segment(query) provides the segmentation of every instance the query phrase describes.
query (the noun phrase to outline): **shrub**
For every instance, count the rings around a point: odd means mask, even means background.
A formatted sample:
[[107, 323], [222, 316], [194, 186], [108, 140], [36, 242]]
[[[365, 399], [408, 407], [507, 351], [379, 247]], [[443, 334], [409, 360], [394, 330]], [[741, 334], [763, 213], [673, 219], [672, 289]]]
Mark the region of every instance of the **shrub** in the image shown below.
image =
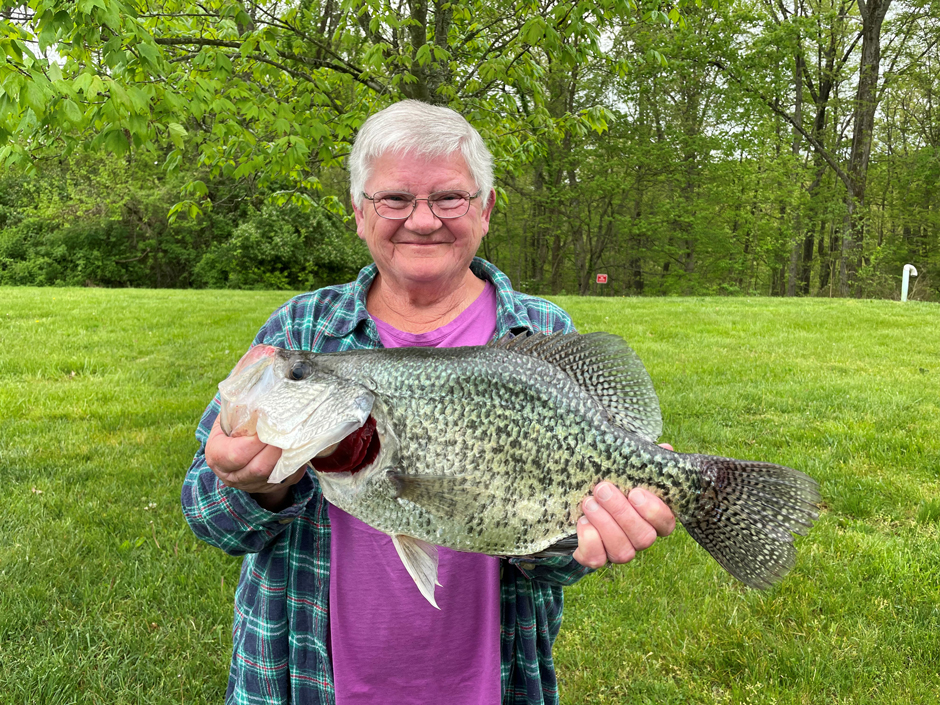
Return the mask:
[[371, 261], [366, 247], [345, 228], [337, 217], [318, 207], [305, 211], [294, 205], [279, 206], [265, 203], [260, 210], [253, 210], [246, 221], [238, 225], [228, 240], [213, 244], [195, 266], [194, 281], [197, 286], [211, 288], [279, 289], [312, 289], [353, 279], [360, 268]]

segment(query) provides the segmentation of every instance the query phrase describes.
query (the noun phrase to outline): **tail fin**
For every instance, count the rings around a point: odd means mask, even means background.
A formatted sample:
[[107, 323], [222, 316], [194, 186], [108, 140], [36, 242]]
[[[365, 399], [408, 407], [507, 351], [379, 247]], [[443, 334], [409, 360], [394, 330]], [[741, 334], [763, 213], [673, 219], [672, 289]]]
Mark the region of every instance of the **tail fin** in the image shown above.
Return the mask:
[[818, 504], [821, 499], [816, 481], [803, 473], [775, 464], [743, 461], [713, 456], [697, 455], [702, 474], [702, 487], [697, 502], [686, 516], [678, 517], [689, 534], [701, 545], [732, 575], [751, 587], [765, 589], [781, 579], [795, 564], [795, 552], [792, 533], [805, 535], [819, 515]]

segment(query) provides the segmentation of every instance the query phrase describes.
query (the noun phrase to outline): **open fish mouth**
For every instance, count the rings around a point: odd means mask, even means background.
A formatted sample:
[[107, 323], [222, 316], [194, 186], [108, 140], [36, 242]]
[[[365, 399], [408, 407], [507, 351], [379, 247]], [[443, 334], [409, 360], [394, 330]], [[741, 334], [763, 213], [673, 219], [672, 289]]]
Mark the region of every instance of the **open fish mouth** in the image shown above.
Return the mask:
[[278, 354], [278, 349], [271, 346], [261, 345], [252, 348], [241, 358], [228, 378], [219, 385], [221, 395], [220, 424], [224, 433], [229, 436], [245, 436], [255, 434], [258, 417], [256, 410], [263, 393], [276, 383], [274, 363]]
[[353, 474], [374, 463], [379, 454], [382, 443], [375, 417], [371, 414], [363, 425], [344, 438], [329, 455], [315, 457], [310, 460], [310, 464], [316, 471], [325, 473], [346, 472]]

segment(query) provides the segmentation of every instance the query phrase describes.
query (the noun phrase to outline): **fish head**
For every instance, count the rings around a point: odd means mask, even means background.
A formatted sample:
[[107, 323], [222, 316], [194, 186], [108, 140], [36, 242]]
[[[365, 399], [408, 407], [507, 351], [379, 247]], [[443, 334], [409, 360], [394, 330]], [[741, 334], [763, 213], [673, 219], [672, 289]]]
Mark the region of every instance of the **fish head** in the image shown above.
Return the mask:
[[319, 363], [315, 353], [285, 350], [265, 345], [257, 345], [246, 353], [226, 380], [219, 384], [221, 401], [220, 422], [223, 431], [230, 436], [257, 435], [262, 442], [281, 448], [283, 452], [269, 479], [272, 484], [286, 479], [323, 450], [339, 442], [363, 426], [373, 409], [374, 394], [358, 382], [336, 376], [327, 366]]

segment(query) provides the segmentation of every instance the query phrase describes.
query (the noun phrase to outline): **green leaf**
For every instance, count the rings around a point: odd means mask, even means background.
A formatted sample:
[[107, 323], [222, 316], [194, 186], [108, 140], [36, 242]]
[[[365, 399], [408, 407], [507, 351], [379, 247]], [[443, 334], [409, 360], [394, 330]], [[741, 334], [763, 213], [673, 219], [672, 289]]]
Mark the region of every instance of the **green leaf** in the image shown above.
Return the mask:
[[419, 66], [426, 66], [431, 60], [431, 47], [427, 44], [423, 44], [417, 51], [414, 58]]
[[46, 96], [42, 88], [38, 85], [36, 81], [32, 80], [26, 82], [23, 98], [26, 105], [34, 111], [36, 115], [41, 116], [45, 113], [46, 105]]
[[71, 15], [66, 10], [59, 10], [54, 14], [53, 22], [56, 27], [68, 31], [73, 27], [73, 23]]
[[83, 72], [74, 79], [72, 83], [72, 87], [74, 91], [79, 92], [86, 93], [94, 77], [94, 74], [87, 72]]
[[169, 173], [175, 172], [179, 167], [181, 165], [183, 156], [181, 150], [173, 150], [168, 154], [162, 168]]
[[7, 56], [11, 57], [15, 63], [20, 64], [23, 60], [23, 53], [22, 48], [19, 42], [12, 39], [2, 41], [2, 45]]
[[160, 53], [156, 46], [146, 42], [141, 42], [136, 45], [136, 49], [142, 57], [154, 67], [159, 66]]
[[86, 98], [91, 99], [96, 99], [98, 95], [104, 93], [106, 89], [104, 83], [100, 77], [96, 75], [93, 75], [89, 84], [85, 92]]
[[37, 38], [39, 46], [41, 52], [45, 53], [47, 48], [55, 44], [57, 36], [57, 29], [51, 21], [43, 21], [41, 29]]
[[20, 93], [26, 81], [25, 77], [18, 72], [11, 72], [4, 80], [2, 85], [5, 93], [17, 102], [19, 101]]
[[145, 92], [145, 91], [135, 86], [130, 86], [126, 92], [129, 97], [134, 110], [139, 114], [147, 113], [149, 109], [149, 97]]
[[538, 45], [545, 35], [546, 25], [545, 20], [541, 17], [535, 17], [528, 20], [523, 27], [521, 33], [523, 40], [527, 43], [533, 46]]
[[103, 3], [95, 2], [99, 9], [94, 15], [102, 25], [106, 26], [115, 32], [119, 32], [121, 25], [120, 15], [113, 2]]
[[122, 155], [127, 152], [129, 145], [123, 130], [116, 129], [107, 133], [104, 140], [104, 145], [108, 150], [117, 155]]
[[128, 95], [122, 86], [117, 82], [109, 78], [107, 80], [108, 90], [112, 100], [114, 100], [122, 107], [131, 107], [132, 104]]
[[249, 162], [243, 162], [237, 167], [233, 173], [233, 178], [240, 179], [254, 171], [253, 165]]
[[80, 126], [84, 119], [84, 115], [78, 105], [70, 99], [67, 99], [62, 102], [62, 109], [66, 119], [74, 126]]
[[230, 60], [223, 52], [218, 52], [216, 55], [216, 67], [227, 75], [233, 73], [234, 69]]
[[178, 123], [172, 122], [167, 125], [170, 138], [176, 147], [181, 150], [184, 148], [184, 139], [187, 135], [187, 132], [183, 126]]

